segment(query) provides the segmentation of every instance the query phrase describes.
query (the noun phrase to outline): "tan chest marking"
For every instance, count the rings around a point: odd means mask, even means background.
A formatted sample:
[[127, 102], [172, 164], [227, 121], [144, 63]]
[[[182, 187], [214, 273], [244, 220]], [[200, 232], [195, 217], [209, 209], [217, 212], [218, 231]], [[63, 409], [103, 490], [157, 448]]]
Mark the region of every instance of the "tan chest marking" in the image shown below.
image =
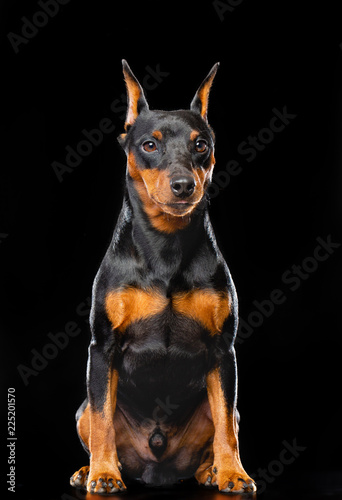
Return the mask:
[[175, 311], [199, 322], [210, 331], [211, 335], [214, 335], [221, 332], [224, 322], [228, 316], [230, 311], [230, 297], [227, 292], [218, 292], [208, 289], [201, 289], [180, 293], [174, 296], [172, 303]]
[[108, 317], [114, 329], [120, 332], [124, 332], [128, 325], [136, 321], [148, 318], [160, 313], [171, 303], [174, 312], [194, 320], [200, 323], [214, 335], [221, 332], [224, 322], [229, 315], [231, 303], [230, 298], [227, 292], [219, 292], [209, 289], [199, 289], [176, 294], [170, 299], [154, 288], [142, 289], [128, 287], [128, 288], [113, 290], [108, 293], [105, 300], [105, 306]]
[[106, 311], [113, 328], [119, 330], [120, 332], [124, 331], [129, 324], [135, 321], [153, 316], [163, 311], [170, 301], [157, 290], [150, 288], [145, 290], [130, 287], [125, 289], [114, 290], [108, 293], [105, 300]]

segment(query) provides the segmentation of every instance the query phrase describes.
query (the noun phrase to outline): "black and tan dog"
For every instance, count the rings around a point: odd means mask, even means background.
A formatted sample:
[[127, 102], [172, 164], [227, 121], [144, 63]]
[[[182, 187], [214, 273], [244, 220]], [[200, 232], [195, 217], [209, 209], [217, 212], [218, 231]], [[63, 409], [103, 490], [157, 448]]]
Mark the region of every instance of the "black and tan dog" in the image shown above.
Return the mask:
[[194, 476], [201, 485], [216, 486], [222, 492], [255, 491], [255, 485], [243, 468], [239, 457], [236, 400], [237, 381], [235, 352], [233, 342], [237, 327], [237, 297], [228, 268], [217, 246], [208, 215], [206, 190], [210, 183], [214, 165], [214, 135], [207, 121], [208, 96], [218, 65], [214, 66], [196, 93], [189, 110], [166, 111], [150, 110], [141, 86], [124, 60], [123, 68], [128, 94], [128, 107], [125, 129], [119, 140], [127, 155], [126, 189], [122, 210], [110, 245], [94, 282], [91, 316], [92, 339], [90, 344], [87, 376], [88, 398], [77, 412], [77, 430], [83, 445], [90, 455], [90, 466], [83, 467], [72, 476], [71, 485], [87, 487], [89, 492], [108, 494], [126, 489], [123, 479], [136, 479], [148, 485], [166, 485]]

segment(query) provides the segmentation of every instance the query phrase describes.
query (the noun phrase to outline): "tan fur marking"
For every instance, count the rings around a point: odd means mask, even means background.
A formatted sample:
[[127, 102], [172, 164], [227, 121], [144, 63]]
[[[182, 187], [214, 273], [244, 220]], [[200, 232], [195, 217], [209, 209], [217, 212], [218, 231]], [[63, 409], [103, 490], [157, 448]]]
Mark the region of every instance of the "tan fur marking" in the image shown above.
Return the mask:
[[201, 102], [201, 115], [203, 119], [207, 120], [207, 117], [208, 105], [210, 89], [212, 85], [216, 72], [215, 70], [208, 78], [206, 82], [202, 85], [197, 94]]
[[201, 114], [204, 119], [207, 115], [208, 106], [208, 102], [210, 86], [206, 85], [200, 91], [198, 95], [200, 99], [202, 107], [201, 110]]
[[173, 308], [179, 313], [197, 321], [198, 321], [210, 331], [212, 336], [221, 332], [224, 322], [228, 316], [230, 311], [230, 297], [227, 292], [222, 292], [218, 293], [213, 290], [201, 290], [200, 289], [178, 294], [173, 298]]
[[124, 127], [125, 130], [134, 123], [138, 115], [138, 101], [142, 94], [141, 90], [139, 86], [135, 80], [124, 70], [125, 81], [127, 89], [128, 99], [128, 106], [126, 119]]
[[90, 425], [90, 409], [89, 402], [82, 414], [77, 423], [77, 429], [80, 437], [87, 448], [89, 449], [89, 445]]
[[191, 134], [190, 135], [190, 140], [193, 141], [200, 135], [199, 131], [195, 130], [192, 130]]
[[162, 133], [160, 132], [162, 131], [156, 130], [153, 133], [152, 131], [152, 136], [158, 140], [161, 141], [163, 137]]
[[[207, 389], [209, 402], [214, 425], [215, 426], [214, 453], [220, 455], [231, 453], [231, 450], [237, 450], [237, 436], [236, 419], [231, 411], [228, 411], [227, 405], [223, 391], [219, 369], [217, 368], [207, 375]], [[226, 447], [228, 443], [230, 447]]]
[[[133, 322], [153, 316], [162, 312], [170, 302], [170, 299], [165, 296], [156, 289], [150, 288], [145, 290], [131, 287], [121, 289], [113, 290], [108, 293], [105, 300], [106, 311], [113, 328], [120, 332], [124, 332], [128, 325]], [[230, 311], [230, 295], [226, 292], [217, 292], [213, 290], [198, 290], [176, 294], [172, 298], [172, 307], [176, 313], [181, 314], [201, 323], [206, 328], [210, 331], [211, 335], [221, 333], [224, 322], [228, 316]]]
[[108, 293], [105, 300], [106, 311], [109, 319], [112, 325], [113, 329], [123, 332], [127, 327], [131, 323], [138, 320], [147, 318], [163, 311], [168, 304], [169, 300], [159, 292], [151, 288], [145, 290], [129, 287], [125, 289], [114, 290]]

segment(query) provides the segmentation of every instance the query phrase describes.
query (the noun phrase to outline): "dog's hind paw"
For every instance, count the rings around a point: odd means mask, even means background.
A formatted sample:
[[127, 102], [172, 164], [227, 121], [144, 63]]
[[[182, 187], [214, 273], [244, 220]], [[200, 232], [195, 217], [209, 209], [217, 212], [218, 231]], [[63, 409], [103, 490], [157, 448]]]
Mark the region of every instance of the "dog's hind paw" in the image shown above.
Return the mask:
[[73, 474], [70, 479], [70, 483], [72, 486], [82, 488], [86, 488], [88, 476], [89, 474], [89, 466], [84, 466]]

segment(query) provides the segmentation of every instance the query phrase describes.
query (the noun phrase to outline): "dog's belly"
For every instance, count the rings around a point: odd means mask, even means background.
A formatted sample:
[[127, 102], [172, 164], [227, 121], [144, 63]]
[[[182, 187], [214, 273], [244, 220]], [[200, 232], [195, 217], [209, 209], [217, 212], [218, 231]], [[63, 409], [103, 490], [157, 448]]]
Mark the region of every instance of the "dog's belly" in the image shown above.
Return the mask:
[[182, 405], [188, 406], [191, 400], [197, 401], [199, 396], [205, 389], [205, 377], [208, 370], [208, 362], [210, 346], [210, 339], [202, 326], [194, 320], [161, 314], [152, 318], [140, 321], [129, 326], [122, 338], [121, 352], [119, 396], [128, 401], [128, 405], [143, 418], [151, 418], [159, 402], [171, 401], [173, 407], [172, 412], [166, 414], [171, 420], [173, 416], [183, 414]]
[[[213, 438], [213, 426], [206, 391], [206, 374], [209, 368], [213, 341], [207, 330], [198, 322], [169, 311], [165, 311], [157, 315], [131, 324], [122, 336], [117, 399], [117, 408], [114, 419], [119, 457], [128, 476], [140, 479], [149, 484], [171, 484], [182, 478], [191, 477], [196, 471], [200, 463], [204, 451]], [[160, 456], [154, 454], [149, 444], [151, 436], [159, 430], [164, 437], [166, 448]]]
[[118, 404], [114, 419], [114, 423], [116, 434], [116, 443], [119, 459], [122, 464], [124, 473], [128, 477], [140, 480], [147, 484], [160, 485], [168, 485], [176, 483], [180, 479], [192, 477], [207, 454], [211, 452], [214, 430], [209, 404], [205, 394], [200, 401], [194, 407], [188, 408], [187, 417], [181, 422], [168, 423], [162, 419], [159, 423], [159, 428], [165, 437], [166, 445], [164, 452], [156, 457], [149, 445], [149, 439], [156, 423], [148, 419], [138, 423], [126, 408]]

